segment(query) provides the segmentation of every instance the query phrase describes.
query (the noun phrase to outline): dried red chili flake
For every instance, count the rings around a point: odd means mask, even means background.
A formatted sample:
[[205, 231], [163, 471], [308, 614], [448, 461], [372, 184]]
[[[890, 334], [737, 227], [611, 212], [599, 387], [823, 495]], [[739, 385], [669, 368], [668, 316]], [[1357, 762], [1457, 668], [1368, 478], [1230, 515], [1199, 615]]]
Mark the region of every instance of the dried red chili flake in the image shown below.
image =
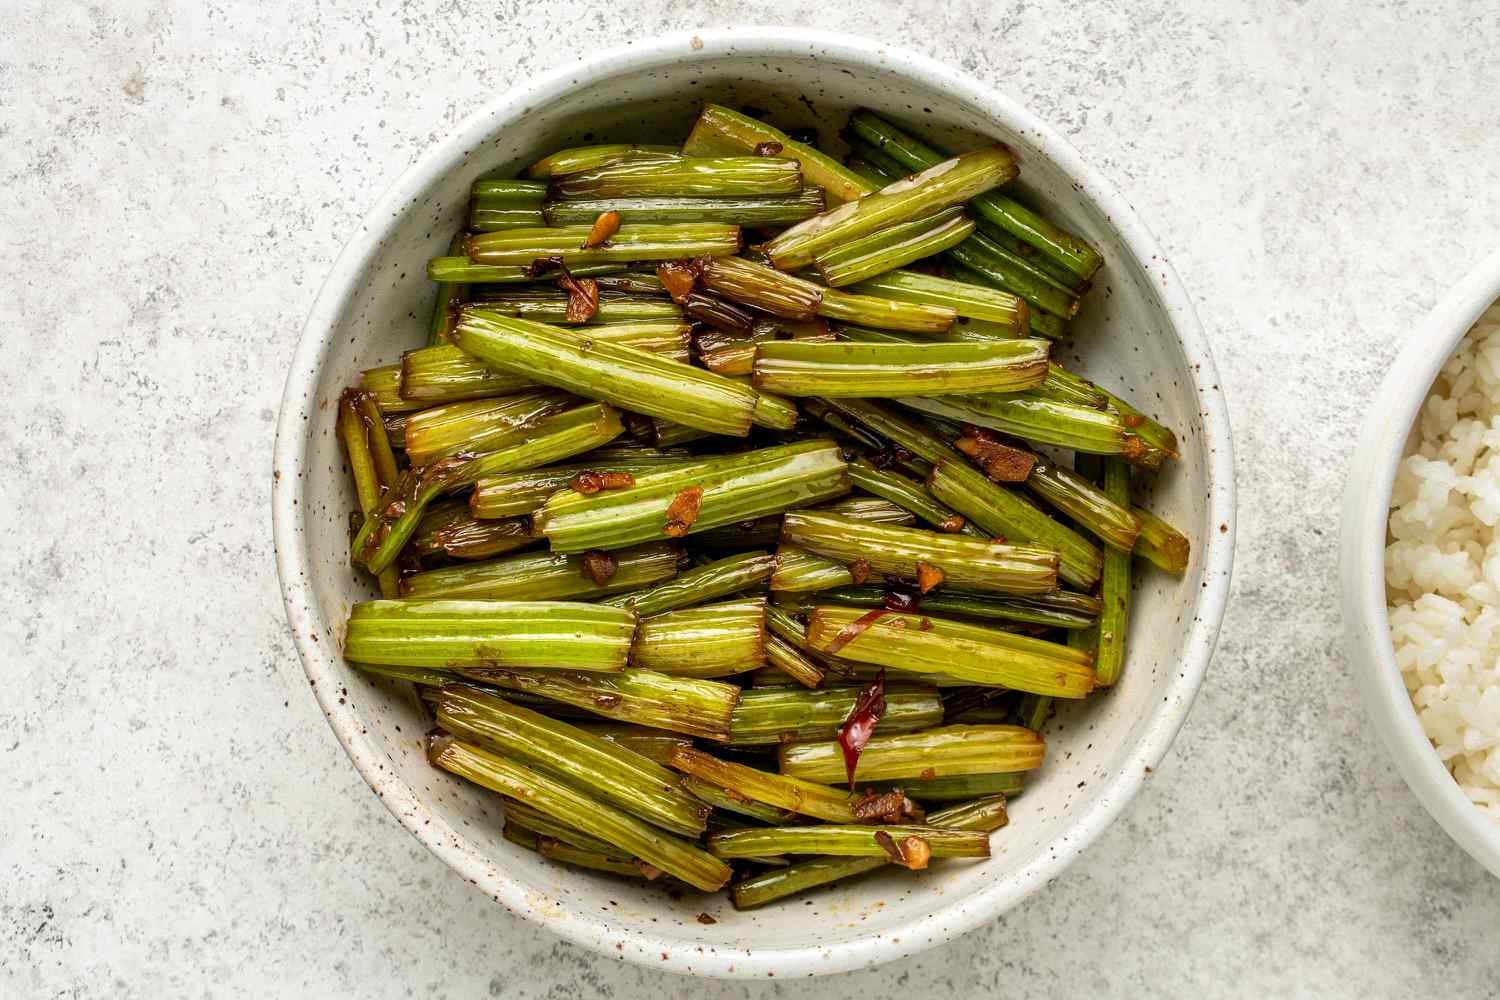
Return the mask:
[[593, 278], [576, 278], [564, 268], [563, 275], [557, 283], [568, 295], [565, 317], [566, 323], [585, 323], [597, 313], [599, 301], [599, 286]]
[[955, 533], [959, 532], [963, 529], [967, 522], [965, 517], [957, 513], [946, 518], [938, 524], [939, 530], [946, 533]]
[[990, 479], [997, 482], [1025, 482], [1036, 462], [1036, 457], [1030, 453], [999, 442], [978, 437], [963, 437], [954, 442], [957, 448], [982, 468]]
[[857, 585], [862, 585], [869, 579], [870, 573], [870, 566], [867, 560], [860, 558], [849, 564], [848, 568], [852, 579], [853, 583]]
[[681, 537], [687, 534], [692, 525], [696, 520], [701, 508], [703, 487], [691, 486], [679, 492], [668, 507], [666, 513], [666, 522], [664, 533], [672, 537]]
[[885, 691], [885, 670], [883, 666], [877, 673], [875, 678], [859, 695], [853, 707], [838, 731], [837, 740], [842, 750], [851, 792], [854, 787], [854, 776], [859, 757], [872, 735], [886, 708]]
[[621, 216], [619, 212], [611, 210], [599, 214], [593, 223], [590, 231], [580, 249], [589, 249], [603, 246], [619, 230], [621, 223]]
[[925, 840], [916, 836], [904, 837], [899, 843], [885, 830], [877, 830], [874, 835], [876, 840], [885, 852], [891, 862], [913, 870], [921, 870], [927, 867], [931, 857], [931, 849]]
[[922, 561], [918, 561], [916, 565], [918, 587], [921, 593], [926, 594], [942, 583], [945, 579], [945, 575], [942, 569]]
[[693, 289], [702, 270], [690, 258], [659, 264], [656, 269], [657, 276], [673, 300], [680, 305], [684, 303]]
[[605, 583], [614, 575], [618, 568], [617, 560], [607, 553], [599, 550], [588, 550], [581, 556], [581, 569], [584, 576], [591, 580], [596, 585], [601, 586]]
[[773, 157], [777, 156], [782, 152], [783, 148], [781, 143], [773, 141], [765, 141], [757, 144], [754, 148], [754, 155]]
[[1136, 413], [1122, 415], [1122, 422], [1128, 427], [1133, 429], [1142, 425], [1145, 421], [1144, 415]]
[[635, 485], [634, 475], [627, 472], [603, 472], [592, 470], [583, 470], [568, 481], [570, 488], [585, 495], [593, 495], [601, 490], [627, 488]]
[[824, 652], [828, 655], [836, 655], [843, 647], [856, 638], [890, 612], [884, 608], [878, 608], [869, 612], [845, 626], [831, 641]]
[[564, 268], [563, 257], [555, 255], [533, 259], [526, 269], [527, 276], [534, 278], [550, 272]]
[[934, 768], [929, 767], [920, 772], [919, 777], [922, 780], [932, 780], [936, 778], [936, 772]]
[[886, 589], [883, 598], [883, 604], [886, 610], [901, 612], [914, 612], [920, 607], [922, 595], [904, 586], [893, 586]]

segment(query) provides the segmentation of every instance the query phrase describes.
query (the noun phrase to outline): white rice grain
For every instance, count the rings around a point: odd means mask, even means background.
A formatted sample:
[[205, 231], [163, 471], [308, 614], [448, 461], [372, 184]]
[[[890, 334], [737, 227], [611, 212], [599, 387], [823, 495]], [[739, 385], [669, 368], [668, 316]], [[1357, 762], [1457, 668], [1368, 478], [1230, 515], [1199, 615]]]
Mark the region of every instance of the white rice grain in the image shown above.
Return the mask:
[[1414, 449], [1400, 463], [1392, 491], [1386, 571], [1390, 624], [1395, 657], [1426, 735], [1471, 802], [1500, 823], [1500, 531], [1500, 341], [1500, 307], [1497, 303], [1474, 325], [1439, 375], [1417, 421]]

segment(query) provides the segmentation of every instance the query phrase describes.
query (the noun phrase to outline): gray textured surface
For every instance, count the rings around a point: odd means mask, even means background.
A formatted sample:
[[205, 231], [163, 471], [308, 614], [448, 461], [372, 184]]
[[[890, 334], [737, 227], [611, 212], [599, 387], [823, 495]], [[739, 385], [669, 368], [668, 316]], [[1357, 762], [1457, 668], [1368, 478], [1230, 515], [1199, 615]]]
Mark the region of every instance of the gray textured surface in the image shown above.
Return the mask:
[[1242, 503], [1238, 578], [1218, 657], [1175, 751], [1128, 814], [1065, 878], [999, 922], [906, 966], [809, 984], [701, 984], [695, 996], [873, 997], [935, 986], [940, 994], [1402, 995], [1434, 981], [1452, 995], [1494, 995], [1500, 980], [1500, 886], [1449, 842], [1409, 796], [1365, 725], [1340, 648], [1334, 586], [1338, 493], [1358, 417], [1401, 336], [1500, 231], [1500, 20], [1482, 4], [1225, 3], [1214, 15], [1167, 3], [955, 4], [859, 4], [859, 21], [843, 25], [827, 5], [621, 3], [580, 10], [563, 3], [307, 3], [283, 13], [247, 4], [131, 3], [94, 7], [25, 3], [0, 32], [0, 235], [8, 268], [0, 284], [0, 500], [20, 528], [0, 553], [0, 656], [8, 689], [0, 708], [0, 995], [170, 995], [227, 992], [645, 998], [686, 992], [687, 984], [590, 955], [504, 913], [419, 848], [360, 781], [322, 721], [286, 636], [274, 577], [266, 502], [274, 411], [299, 324], [347, 229], [424, 145], [493, 92], [535, 70], [632, 36], [747, 21], [846, 27], [923, 49], [1006, 91], [1054, 122], [1126, 192], [1171, 253], [1213, 340], [1236, 426]]

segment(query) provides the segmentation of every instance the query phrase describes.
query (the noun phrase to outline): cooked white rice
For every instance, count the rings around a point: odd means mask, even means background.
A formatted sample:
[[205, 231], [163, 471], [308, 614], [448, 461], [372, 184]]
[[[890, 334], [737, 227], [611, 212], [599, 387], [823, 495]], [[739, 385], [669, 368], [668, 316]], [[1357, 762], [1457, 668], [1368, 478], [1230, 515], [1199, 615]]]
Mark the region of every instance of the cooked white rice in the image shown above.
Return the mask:
[[1394, 654], [1427, 735], [1466, 795], [1493, 819], [1500, 823], [1500, 530], [1500, 306], [1498, 302], [1474, 325], [1438, 377], [1420, 415], [1415, 448], [1399, 465], [1392, 493], [1386, 577]]

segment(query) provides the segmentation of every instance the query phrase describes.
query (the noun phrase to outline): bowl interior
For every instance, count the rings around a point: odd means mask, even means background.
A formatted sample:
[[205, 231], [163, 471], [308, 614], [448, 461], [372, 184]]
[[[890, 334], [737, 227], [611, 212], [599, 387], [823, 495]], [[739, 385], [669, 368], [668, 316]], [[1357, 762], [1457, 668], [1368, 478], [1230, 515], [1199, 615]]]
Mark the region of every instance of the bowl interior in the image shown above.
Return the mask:
[[[670, 58], [607, 60], [532, 102], [503, 107], [484, 123], [482, 140], [452, 149], [389, 215], [368, 221], [363, 262], [344, 295], [324, 295], [325, 312], [313, 316], [307, 336], [326, 338], [310, 373], [313, 387], [299, 405], [306, 446], [295, 529], [307, 560], [308, 623], [327, 634], [304, 647], [336, 730], [377, 788], [400, 789], [398, 816], [498, 899], [507, 879], [520, 886], [520, 908], [551, 918], [564, 934], [607, 951], [678, 968], [733, 973], [737, 959], [747, 969], [816, 949], [832, 968], [899, 957], [983, 919], [1038, 885], [1089, 836], [1081, 817], [1111, 814], [1141, 781], [1140, 747], [1153, 732], [1160, 753], [1192, 698], [1208, 649], [1190, 646], [1189, 629], [1206, 617], [1209, 644], [1219, 613], [1205, 554], [1231, 536], [1223, 513], [1230, 484], [1213, 476], [1228, 441], [1206, 439], [1199, 387], [1163, 300], [1170, 276], [1135, 258], [1094, 194], [1041, 151], [1046, 142], [1024, 127], [1010, 127], [977, 97], [874, 59], [842, 59], [811, 46], [767, 56], [712, 44], [704, 54], [684, 47]], [[420, 738], [429, 720], [409, 688], [370, 680], [337, 659], [337, 645], [350, 605], [374, 594], [347, 564], [347, 514], [355, 502], [332, 422], [338, 393], [367, 367], [392, 361], [422, 341], [434, 288], [424, 279], [424, 261], [442, 252], [464, 216], [468, 186], [478, 177], [511, 175], [544, 151], [595, 141], [679, 141], [704, 100], [762, 108], [780, 126], [815, 126], [826, 141], [835, 137], [849, 110], [867, 105], [953, 148], [968, 148], [986, 136], [1008, 143], [1024, 162], [1021, 189], [1060, 222], [1101, 246], [1107, 260], [1063, 358], [1178, 430], [1184, 454], [1154, 483], [1150, 505], [1194, 539], [1194, 559], [1182, 578], [1142, 571], [1133, 602], [1129, 661], [1121, 684], [1105, 695], [1063, 709], [1047, 729], [1048, 762], [1013, 805], [1010, 827], [994, 837], [994, 857], [979, 863], [949, 863], [918, 875], [878, 874], [761, 911], [736, 912], [723, 897], [684, 896], [559, 867], [502, 839], [496, 797], [428, 767]], [[856, 961], [837, 957], [841, 945], [878, 946]]]

